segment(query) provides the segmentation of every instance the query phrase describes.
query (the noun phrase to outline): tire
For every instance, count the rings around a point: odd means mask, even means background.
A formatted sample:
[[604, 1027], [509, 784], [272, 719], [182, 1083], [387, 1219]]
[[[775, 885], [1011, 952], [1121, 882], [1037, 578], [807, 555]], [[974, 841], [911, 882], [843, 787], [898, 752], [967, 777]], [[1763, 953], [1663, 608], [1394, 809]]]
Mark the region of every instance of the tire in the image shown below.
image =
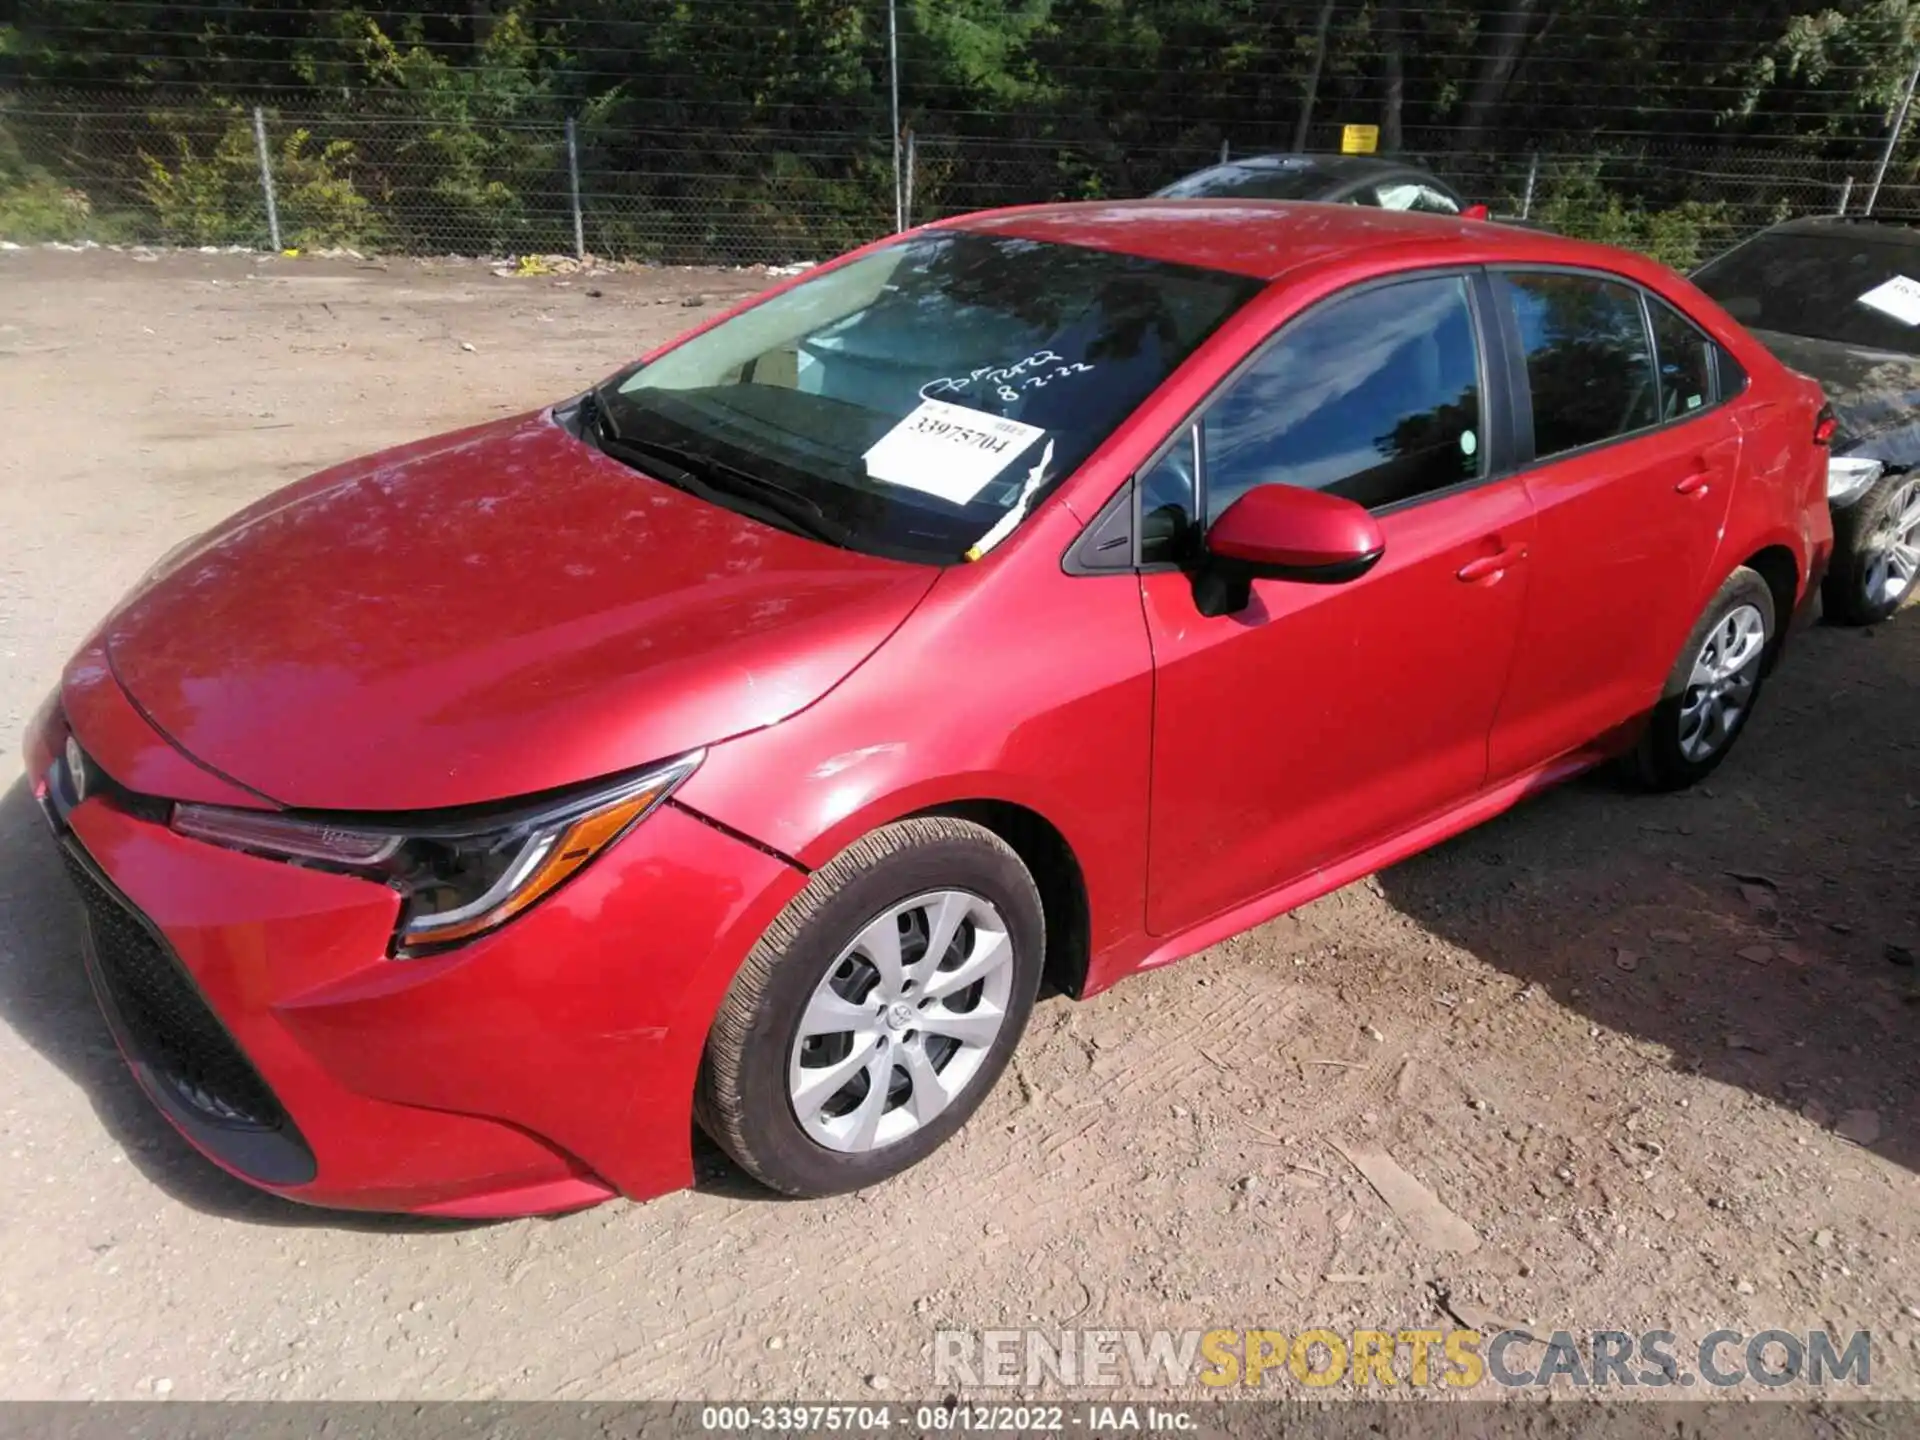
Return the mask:
[[[1044, 912], [1034, 880], [1013, 850], [991, 831], [970, 822], [938, 816], [902, 820], [865, 836], [819, 870], [753, 948], [729, 988], [709, 1036], [695, 1095], [695, 1115], [706, 1133], [755, 1179], [786, 1194], [816, 1198], [881, 1182], [919, 1162], [961, 1128], [996, 1082], [1028, 1022], [1044, 966]], [[943, 955], [927, 959], [933, 931], [944, 924], [954, 936]], [[901, 964], [886, 965], [889, 934]]]
[[[1730, 575], [1701, 614], [1681, 650], [1634, 757], [1638, 778], [1649, 788], [1661, 791], [1679, 790], [1703, 780], [1727, 757], [1749, 720], [1763, 688], [1766, 668], [1778, 632], [1773, 592], [1758, 572], [1742, 566]], [[1719, 656], [1729, 664], [1738, 659], [1730, 677], [1705, 686], [1695, 686], [1697, 668], [1719, 669]], [[1722, 721], [1700, 730], [1703, 704]]]
[[1894, 542], [1903, 544], [1909, 556], [1920, 543], [1920, 471], [1882, 475], [1856, 503], [1834, 514], [1835, 549], [1833, 561], [1821, 593], [1826, 618], [1841, 625], [1870, 625], [1889, 619], [1919, 588], [1913, 568], [1902, 577], [1898, 568], [1889, 568]]

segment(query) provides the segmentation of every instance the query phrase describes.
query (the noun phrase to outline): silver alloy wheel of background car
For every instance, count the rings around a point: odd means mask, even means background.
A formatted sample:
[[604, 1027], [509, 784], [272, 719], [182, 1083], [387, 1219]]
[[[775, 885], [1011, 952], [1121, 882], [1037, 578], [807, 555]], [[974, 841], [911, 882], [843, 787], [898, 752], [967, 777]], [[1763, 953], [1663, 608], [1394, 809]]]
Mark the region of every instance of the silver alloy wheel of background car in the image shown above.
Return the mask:
[[1920, 477], [1915, 477], [1889, 499], [1885, 528], [1871, 542], [1865, 578], [1866, 598], [1871, 605], [1896, 606], [1906, 598], [1920, 572]]
[[802, 1014], [788, 1062], [789, 1099], [805, 1134], [836, 1152], [865, 1152], [900, 1141], [944, 1112], [974, 1078], [1006, 1022], [1013, 978], [1013, 949], [1005, 921], [991, 902], [968, 892], [941, 889], [893, 905], [861, 929], [830, 966]]
[[1687, 760], [1697, 762], [1707, 759], [1730, 740], [1752, 701], [1767, 640], [1766, 620], [1756, 606], [1744, 603], [1728, 612], [1707, 636], [1699, 651], [1681, 703], [1679, 748]]

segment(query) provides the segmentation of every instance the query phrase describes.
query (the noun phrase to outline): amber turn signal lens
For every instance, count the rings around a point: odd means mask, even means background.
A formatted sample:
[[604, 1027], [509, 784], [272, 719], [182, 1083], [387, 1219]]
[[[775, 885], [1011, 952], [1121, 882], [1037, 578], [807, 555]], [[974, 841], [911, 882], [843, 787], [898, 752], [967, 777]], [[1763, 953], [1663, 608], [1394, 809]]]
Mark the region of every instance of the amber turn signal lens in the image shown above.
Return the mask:
[[576, 819], [541, 851], [528, 872], [501, 902], [480, 915], [440, 928], [409, 927], [405, 936], [410, 944], [436, 945], [465, 939], [500, 925], [528, 907], [577, 872], [662, 799], [674, 782], [666, 781], [623, 797], [604, 808]]

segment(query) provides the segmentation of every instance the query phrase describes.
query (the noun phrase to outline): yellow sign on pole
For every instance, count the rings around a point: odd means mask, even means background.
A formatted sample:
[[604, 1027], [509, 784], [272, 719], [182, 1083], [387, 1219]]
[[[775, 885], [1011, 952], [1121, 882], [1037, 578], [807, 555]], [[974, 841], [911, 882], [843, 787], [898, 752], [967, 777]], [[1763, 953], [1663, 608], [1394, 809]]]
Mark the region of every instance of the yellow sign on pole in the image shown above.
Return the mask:
[[1348, 124], [1343, 127], [1342, 154], [1374, 154], [1378, 149], [1379, 129], [1378, 125]]

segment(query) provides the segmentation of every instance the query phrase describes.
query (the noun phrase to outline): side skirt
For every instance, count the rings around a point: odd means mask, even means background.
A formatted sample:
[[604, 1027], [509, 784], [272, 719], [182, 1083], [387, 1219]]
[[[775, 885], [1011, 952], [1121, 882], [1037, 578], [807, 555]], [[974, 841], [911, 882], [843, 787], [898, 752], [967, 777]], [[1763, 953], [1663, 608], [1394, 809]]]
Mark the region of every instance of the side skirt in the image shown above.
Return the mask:
[[1499, 815], [1530, 795], [1555, 786], [1606, 761], [1604, 750], [1584, 749], [1549, 762], [1502, 783], [1384, 840], [1161, 941], [1139, 963], [1109, 973], [1097, 988], [1103, 989], [1129, 974], [1171, 964], [1286, 913], [1365, 876], [1396, 863]]

